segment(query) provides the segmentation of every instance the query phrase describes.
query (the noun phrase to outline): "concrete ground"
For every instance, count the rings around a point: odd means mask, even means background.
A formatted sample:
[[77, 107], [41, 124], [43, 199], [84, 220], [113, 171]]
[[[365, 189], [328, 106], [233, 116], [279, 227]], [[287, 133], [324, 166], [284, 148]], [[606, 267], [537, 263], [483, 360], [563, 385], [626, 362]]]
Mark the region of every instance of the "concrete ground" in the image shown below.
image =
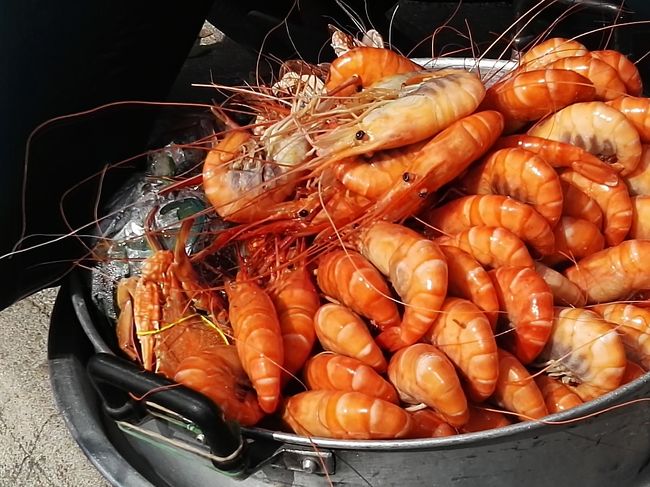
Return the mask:
[[0, 342], [0, 486], [31, 487], [83, 487], [87, 486], [100, 487], [108, 485], [87, 459], [69, 434], [55, 406], [49, 380], [47, 357], [47, 340], [50, 314], [54, 303], [57, 289], [48, 289], [31, 296], [0, 312], [0, 328], [2, 335]]

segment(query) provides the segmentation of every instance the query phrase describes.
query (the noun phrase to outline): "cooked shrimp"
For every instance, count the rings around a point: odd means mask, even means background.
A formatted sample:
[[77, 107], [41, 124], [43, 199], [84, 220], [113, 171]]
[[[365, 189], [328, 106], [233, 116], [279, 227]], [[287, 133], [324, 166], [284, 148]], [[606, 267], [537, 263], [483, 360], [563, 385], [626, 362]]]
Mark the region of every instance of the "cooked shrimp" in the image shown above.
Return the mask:
[[506, 334], [503, 338], [509, 349], [522, 363], [527, 364], [533, 361], [543, 349], [550, 335], [553, 321], [553, 296], [549, 287], [542, 278], [533, 268], [523, 267], [501, 267], [489, 272], [493, 279], [502, 310], [507, 312], [508, 328], [513, 328], [512, 332]]
[[461, 432], [465, 433], [478, 432], [507, 426], [511, 424], [511, 422], [504, 414], [494, 411], [487, 410], [477, 405], [469, 404], [469, 421], [459, 429]]
[[498, 371], [497, 346], [492, 329], [487, 319], [478, 307], [469, 301], [457, 298], [448, 298], [443, 305], [440, 315], [427, 335], [427, 339], [441, 350], [449, 358], [459, 371], [461, 379], [466, 385], [465, 389], [471, 399], [477, 402], [485, 401], [495, 390]]
[[535, 271], [539, 274], [549, 287], [554, 297], [554, 304], [562, 306], [568, 306], [581, 307], [585, 305], [587, 300], [586, 295], [579, 287], [567, 279], [564, 275], [541, 263], [535, 261]]
[[563, 216], [568, 216], [588, 221], [594, 224], [601, 231], [603, 227], [603, 212], [594, 200], [575, 186], [561, 179], [561, 184], [563, 192]]
[[305, 381], [308, 387], [313, 390], [326, 389], [324, 390], [357, 391], [398, 405], [398, 397], [395, 388], [368, 365], [357, 359], [327, 352], [323, 352], [313, 357], [306, 364], [304, 370]]
[[639, 164], [635, 170], [624, 178], [628, 186], [630, 195], [650, 195], [650, 145], [647, 144], [642, 146], [642, 156]]
[[483, 155], [500, 135], [503, 129], [503, 117], [497, 111], [483, 111], [468, 116], [454, 123], [422, 147], [408, 169], [390, 190], [378, 202], [372, 216], [391, 221], [399, 221], [419, 212], [426, 202], [426, 198], [461, 174], [472, 162]]
[[633, 211], [632, 218], [632, 222], [628, 236], [633, 239], [650, 239], [650, 195], [648, 196], [635, 196], [631, 198]]
[[616, 330], [621, 336], [629, 359], [643, 366], [646, 370], [650, 370], [650, 311], [646, 309], [631, 305], [620, 303], [593, 306], [593, 311], [599, 314], [607, 321], [617, 325]]
[[384, 372], [386, 368], [386, 361], [381, 351], [373, 339], [362, 320], [354, 313], [346, 307], [336, 304], [325, 304], [318, 309], [314, 318], [314, 325], [316, 333], [320, 342], [325, 349], [343, 355], [355, 358], [370, 366], [379, 372]]
[[494, 286], [487, 272], [479, 262], [468, 253], [454, 246], [441, 245], [440, 249], [444, 254], [448, 267], [448, 294], [471, 301], [483, 312], [490, 323], [493, 330], [495, 329], [499, 311], [499, 304]]
[[519, 65], [519, 69], [529, 70], [541, 68], [558, 59], [566, 57], [580, 56], [590, 53], [585, 46], [574, 40], [570, 40], [562, 38], [550, 38], [534, 47], [523, 54], [520, 59]]
[[348, 392], [319, 390], [305, 392], [294, 395], [287, 400], [283, 410], [282, 419], [295, 433], [303, 436], [346, 439], [386, 439], [408, 437], [412, 427], [412, 420], [409, 413], [395, 404], [358, 392]]
[[448, 275], [446, 260], [438, 245], [414, 231], [400, 225], [381, 222], [377, 222], [364, 229], [359, 236], [358, 247], [362, 255], [368, 259], [383, 275], [388, 276], [391, 283], [404, 303], [405, 309], [400, 325], [386, 329], [378, 336], [377, 341], [382, 348], [393, 351], [416, 342], [427, 332], [436, 318], [446, 296]]
[[606, 103], [610, 106], [618, 110], [630, 121], [637, 131], [642, 143], [650, 143], [650, 98], [646, 98], [627, 96], [622, 96]]
[[549, 413], [555, 413], [569, 409], [584, 404], [578, 395], [565, 385], [553, 378], [543, 374], [535, 376], [535, 382], [539, 388], [543, 396]]
[[603, 249], [605, 245], [605, 240], [602, 234], [596, 225], [588, 221], [567, 216], [563, 216], [553, 230], [555, 238], [556, 250], [555, 254], [545, 257], [544, 262], [551, 265], [571, 260], [575, 261], [599, 251]]
[[498, 352], [499, 362], [499, 376], [495, 392], [491, 400], [504, 409], [519, 414], [519, 418], [523, 421], [542, 418], [548, 414], [545, 402], [541, 392], [533, 379], [527, 370], [515, 356], [499, 348]]
[[173, 378], [176, 382], [180, 383], [206, 396], [216, 403], [223, 412], [226, 419], [236, 421], [243, 426], [252, 426], [260, 421], [264, 414], [258, 403], [257, 397], [245, 372], [242, 367], [235, 346], [222, 346], [206, 351], [202, 351], [188, 357], [181, 361]]
[[429, 212], [424, 216], [424, 220], [439, 232], [454, 235], [474, 226], [487, 226], [502, 227], [512, 232], [530, 245], [542, 255], [552, 254], [554, 250], [554, 239], [552, 230], [547, 220], [530, 206], [507, 196], [495, 195], [474, 195], [459, 198]]
[[589, 303], [602, 303], [625, 299], [638, 291], [650, 289], [650, 270], [647, 259], [650, 254], [650, 240], [627, 240], [616, 246], [610, 247], [587, 257], [565, 271], [566, 276], [583, 290], [587, 295]]
[[617, 173], [612, 167], [578, 146], [528, 135], [512, 135], [498, 139], [494, 147], [496, 149], [511, 147], [518, 147], [537, 154], [555, 168], [571, 168], [586, 177], [601, 184], [614, 185], [618, 183]]
[[332, 93], [336, 96], [348, 96], [354, 93], [358, 87], [367, 87], [389, 75], [417, 71], [423, 68], [407, 58], [389, 49], [368, 47], [357, 47], [348, 51], [334, 60], [330, 65], [326, 86], [328, 93]]
[[626, 185], [621, 180], [616, 186], [610, 186], [599, 184], [581, 175], [574, 171], [564, 171], [560, 176], [561, 180], [571, 184], [591, 198], [597, 203], [603, 214], [603, 234], [608, 245], [616, 245], [624, 239], [629, 231], [632, 221], [632, 205]]
[[643, 90], [642, 81], [640, 74], [635, 64], [618, 51], [610, 50], [601, 50], [599, 51], [590, 51], [590, 55], [605, 62], [614, 68], [624, 83], [628, 94], [634, 96], [640, 96]]
[[638, 133], [632, 124], [622, 113], [602, 102], [574, 103], [557, 112], [536, 125], [528, 131], [529, 135], [565, 142], [579, 146], [591, 153], [606, 158], [615, 158], [615, 168], [620, 169], [620, 174], [624, 176], [631, 173], [639, 163], [641, 155], [641, 145]]
[[433, 345], [419, 343], [402, 349], [395, 353], [389, 362], [388, 373], [389, 379], [396, 388], [402, 401], [412, 404], [424, 403], [439, 413], [451, 425], [456, 427], [461, 426], [468, 421], [467, 401], [459, 380], [453, 365], [445, 355]]
[[585, 402], [615, 389], [620, 385], [625, 369], [627, 360], [623, 343], [613, 326], [594, 312], [578, 308], [556, 308], [552, 332], [547, 344], [539, 357], [539, 361], [546, 361], [553, 365], [552, 373], [564, 375], [563, 382]]
[[304, 266], [291, 266], [282, 270], [267, 288], [277, 313], [283, 345], [284, 357], [282, 380], [286, 382], [290, 376], [300, 370], [312, 351], [316, 336], [313, 321], [314, 316], [320, 305], [319, 295], [312, 282], [308, 272]]
[[529, 204], [553, 226], [559, 219], [562, 212], [563, 202], [563, 196], [559, 177], [556, 172], [544, 159], [525, 149], [513, 148], [506, 148], [494, 152], [487, 157], [486, 161], [463, 178], [462, 183], [469, 194], [497, 194], [509, 196], [522, 202]]
[[399, 325], [401, 320], [396, 304], [391, 298], [391, 293], [381, 273], [359, 253], [352, 251], [336, 250], [320, 256], [317, 274], [317, 279], [319, 287], [323, 293], [334, 298], [350, 308], [357, 313], [369, 319], [374, 325], [383, 330], [389, 327]]
[[279, 403], [280, 397], [280, 388], [281, 368], [284, 362], [283, 343], [280, 326], [275, 308], [267, 293], [252, 281], [247, 281], [241, 270], [236, 280], [225, 285], [229, 301], [229, 315], [237, 348], [242, 365], [257, 392], [259, 404], [264, 412], [271, 413], [275, 411]]
[[569, 70], [557, 69], [543, 69], [514, 73], [489, 88], [481, 105], [481, 109], [492, 109], [500, 111], [504, 116], [507, 128], [518, 128], [518, 122], [535, 121], [573, 103], [594, 100], [596, 91], [590, 80], [583, 75]]
[[425, 407], [410, 414], [413, 421], [413, 426], [409, 438], [430, 438], [450, 436], [458, 434], [455, 428], [448, 424], [442, 416], [431, 409]]
[[[595, 98], [601, 100], [610, 100], [618, 97], [626, 93], [626, 86], [615, 69], [605, 62], [590, 55], [573, 57], [566, 57], [555, 61], [547, 65], [545, 69], [554, 70], [565, 70], [572, 71], [585, 77], [592, 83], [595, 90]], [[590, 100], [575, 100], [578, 101], [592, 101]]]
[[493, 268], [504, 266], [534, 267], [534, 262], [528, 250], [522, 240], [510, 231], [500, 227], [476, 226], [450, 237], [440, 237], [435, 240], [442, 246], [451, 246], [456, 247], [468, 253], [481, 264]]
[[477, 76], [467, 71], [447, 71], [443, 74], [429, 73], [417, 89], [406, 90], [403, 96], [370, 109], [350, 123], [337, 127], [316, 139], [317, 152], [319, 156], [326, 156], [329, 162], [334, 162], [350, 156], [403, 146], [427, 139], [444, 129], [457, 120], [472, 113], [477, 107], [484, 95], [485, 89]]

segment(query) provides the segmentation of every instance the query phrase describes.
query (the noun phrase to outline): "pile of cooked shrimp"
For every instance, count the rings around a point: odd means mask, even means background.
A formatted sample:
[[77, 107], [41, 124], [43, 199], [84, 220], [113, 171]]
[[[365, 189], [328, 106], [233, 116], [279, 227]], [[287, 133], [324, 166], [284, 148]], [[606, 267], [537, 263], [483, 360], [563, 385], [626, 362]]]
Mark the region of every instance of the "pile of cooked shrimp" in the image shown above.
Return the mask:
[[[227, 115], [227, 105], [214, 111], [224, 126], [206, 156], [200, 180], [213, 212], [233, 225], [213, 236], [210, 246], [188, 256], [184, 244], [193, 227], [191, 218], [183, 222], [173, 250], [165, 250], [151, 237], [153, 255], [144, 262], [141, 275], [123, 279], [116, 290], [120, 309], [117, 332], [122, 351], [145, 367], [206, 395], [223, 409], [225, 416], [250, 427], [275, 414], [297, 435], [351, 439], [424, 438], [491, 429], [519, 421], [538, 420], [608, 393], [650, 369], [650, 315], [643, 291], [650, 289], [650, 199], [650, 137], [650, 99], [643, 97], [640, 75], [632, 62], [616, 51], [589, 51], [575, 40], [551, 39], [523, 54], [516, 68], [486, 89], [487, 77], [462, 69], [427, 70], [387, 48], [350, 45], [326, 68], [300, 64], [275, 85], [241, 93], [236, 106], [247, 106], [254, 118], [250, 125], [239, 125]], [[239, 263], [237, 269], [214, 270], [210, 258], [233, 248]]]

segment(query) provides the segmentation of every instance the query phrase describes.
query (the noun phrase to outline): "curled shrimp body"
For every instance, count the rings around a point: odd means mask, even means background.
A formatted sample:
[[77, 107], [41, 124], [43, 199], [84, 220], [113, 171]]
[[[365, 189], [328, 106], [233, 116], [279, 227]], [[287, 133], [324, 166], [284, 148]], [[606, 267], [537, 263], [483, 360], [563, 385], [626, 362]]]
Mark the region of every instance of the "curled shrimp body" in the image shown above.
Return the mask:
[[[594, 85], [595, 91], [595, 98], [602, 100], [610, 100], [618, 97], [626, 93], [626, 87], [622, 80], [615, 69], [605, 62], [590, 55], [583, 56], [568, 57], [557, 60], [547, 65], [546, 68], [552, 70], [565, 70], [572, 71], [581, 75]], [[590, 100], [575, 100], [578, 101], [592, 101]]]
[[606, 103], [610, 106], [620, 111], [632, 124], [636, 129], [639, 135], [641, 142], [646, 144], [650, 142], [650, 98], [626, 96], [623, 96]]
[[525, 421], [542, 418], [548, 414], [545, 402], [541, 392], [529, 372], [515, 356], [499, 348], [498, 352], [499, 362], [499, 377], [495, 392], [491, 399], [495, 403], [507, 410], [519, 414], [521, 420]]
[[361, 319], [347, 307], [335, 304], [325, 304], [318, 309], [314, 318], [314, 326], [319, 340], [325, 349], [336, 353], [355, 358], [370, 366], [379, 372], [384, 372], [386, 368], [386, 360]]
[[553, 321], [553, 296], [550, 289], [543, 279], [533, 268], [507, 267], [501, 267], [489, 272], [493, 279], [502, 310], [507, 312], [508, 326], [514, 330], [504, 336], [504, 341], [512, 352], [522, 363], [527, 364], [533, 361], [540, 353], [544, 347], [550, 335]]
[[305, 366], [304, 371], [305, 380], [308, 387], [313, 390], [319, 389], [360, 392], [398, 405], [398, 397], [395, 388], [383, 378], [371, 367], [359, 360], [341, 355], [325, 352], [310, 359]]
[[589, 221], [566, 216], [562, 217], [553, 230], [555, 238], [556, 248], [556, 253], [545, 258], [544, 261], [549, 264], [553, 264], [570, 260], [574, 261], [590, 255], [603, 249], [605, 245], [605, 240], [598, 227]]
[[335, 250], [320, 257], [317, 275], [318, 284], [323, 293], [334, 298], [350, 308], [357, 313], [371, 320], [373, 324], [382, 330], [399, 324], [401, 320], [396, 304], [391, 298], [391, 293], [381, 273], [359, 253], [353, 251]]
[[435, 72], [422, 75], [424, 79], [417, 88], [405, 90], [404, 94], [396, 99], [386, 102], [368, 110], [352, 123], [346, 124], [335, 128], [315, 141], [319, 156], [326, 156], [330, 162], [337, 161], [350, 156], [403, 146], [427, 139], [447, 127], [455, 121], [470, 114], [477, 108], [485, 93], [485, 88], [477, 76], [467, 71], [446, 71], [438, 76]]
[[589, 303], [602, 303], [625, 299], [640, 290], [650, 289], [650, 271], [647, 264], [647, 257], [650, 253], [650, 240], [627, 240], [616, 246], [610, 247], [587, 257], [565, 271], [566, 277], [580, 287], [587, 295]]
[[442, 246], [451, 246], [456, 247], [468, 253], [482, 265], [493, 268], [504, 266], [534, 267], [534, 262], [528, 250], [522, 240], [510, 231], [500, 227], [480, 226], [475, 226], [450, 237], [443, 236], [435, 240]]
[[593, 100], [596, 92], [589, 79], [578, 73], [569, 70], [557, 69], [542, 69], [515, 73], [494, 85], [488, 89], [481, 108], [498, 110], [504, 115], [506, 126], [516, 127], [517, 122], [535, 121], [573, 103]]
[[570, 168], [588, 178], [601, 184], [614, 185], [618, 182], [617, 173], [612, 167], [580, 147], [562, 142], [529, 135], [512, 135], [498, 139], [494, 147], [498, 149], [510, 147], [517, 147], [539, 155], [554, 168]]
[[225, 285], [229, 301], [229, 315], [240, 360], [258, 395], [258, 400], [262, 410], [268, 413], [274, 412], [279, 404], [280, 396], [280, 388], [281, 368], [284, 362], [283, 340], [277, 314], [271, 299], [265, 291], [252, 281], [246, 281], [241, 271], [235, 281]]
[[603, 214], [603, 234], [608, 245], [617, 245], [625, 238], [629, 231], [632, 221], [632, 204], [627, 187], [622, 180], [615, 186], [610, 186], [599, 184], [581, 175], [574, 171], [564, 171], [560, 176], [561, 180], [575, 187], [594, 200], [601, 210]]
[[650, 239], [650, 195], [648, 196], [636, 196], [632, 197], [632, 210], [633, 208], [632, 222], [628, 236], [630, 239]]
[[358, 243], [359, 250], [381, 273], [387, 276], [405, 305], [405, 310], [400, 325], [388, 328], [377, 337], [377, 342], [383, 348], [393, 351], [412, 344], [419, 340], [429, 329], [437, 316], [446, 296], [448, 277], [448, 271], [445, 258], [438, 245], [414, 231], [397, 224], [378, 222], [362, 231]]
[[448, 266], [448, 294], [471, 301], [483, 312], [490, 323], [493, 330], [495, 329], [499, 311], [499, 303], [494, 286], [487, 272], [481, 264], [468, 253], [456, 247], [441, 245], [440, 248], [444, 255]]
[[520, 59], [519, 65], [519, 69], [531, 70], [543, 67], [556, 60], [567, 57], [582, 56], [590, 53], [585, 46], [574, 40], [570, 40], [562, 38], [550, 38], [534, 47], [523, 54]]
[[464, 433], [468, 433], [488, 430], [507, 426], [511, 424], [511, 421], [503, 414], [498, 412], [485, 409], [480, 406], [469, 404], [469, 421], [459, 429]]
[[612, 303], [593, 307], [593, 311], [599, 314], [607, 321], [617, 325], [616, 330], [622, 338], [629, 359], [643, 366], [646, 370], [650, 370], [650, 311], [646, 309], [631, 305], [620, 303]]
[[440, 316], [436, 321], [427, 337], [436, 346], [450, 359], [460, 373], [470, 399], [480, 402], [486, 399], [493, 393], [496, 386], [498, 371], [497, 345], [490, 323], [480, 309], [472, 303], [466, 300], [455, 298], [448, 298], [443, 305]]
[[563, 196], [559, 177], [556, 172], [544, 159], [525, 149], [513, 148], [499, 149], [487, 157], [486, 161], [467, 175], [462, 181], [468, 193], [477, 194], [498, 194], [512, 197], [524, 203], [529, 204], [553, 226], [561, 216], [563, 204]]
[[544, 374], [535, 376], [535, 382], [539, 388], [544, 398], [549, 413], [555, 413], [567, 410], [580, 405], [584, 403], [579, 396], [568, 387], [557, 380]]
[[530, 206], [507, 196], [495, 195], [473, 195], [459, 198], [427, 213], [424, 218], [427, 223], [442, 233], [454, 235], [474, 226], [489, 226], [506, 228], [529, 244], [542, 255], [552, 254], [554, 250], [554, 236], [548, 221]]
[[358, 392], [350, 392], [318, 390], [296, 394], [287, 400], [282, 415], [283, 420], [296, 434], [304, 436], [344, 439], [386, 439], [408, 437], [412, 427], [412, 420], [409, 413], [395, 404]]
[[442, 416], [431, 409], [425, 407], [410, 414], [413, 421], [413, 426], [409, 438], [426, 438], [452, 436], [458, 434], [455, 428], [448, 424]]
[[188, 357], [181, 361], [173, 378], [177, 382], [199, 392], [214, 401], [221, 409], [227, 419], [236, 421], [245, 426], [251, 426], [260, 421], [264, 414], [258, 403], [257, 397], [245, 372], [238, 358], [236, 347], [232, 346], [220, 346], [222, 347], [202, 351]]
[[307, 270], [303, 267], [296, 267], [281, 271], [279, 277], [275, 279], [269, 287], [268, 291], [277, 312], [284, 350], [283, 377], [284, 382], [289, 379], [289, 374], [293, 374], [301, 369], [311, 352], [316, 338], [313, 321], [314, 316], [320, 305], [320, 299]]
[[617, 71], [618, 75], [624, 83], [628, 94], [634, 96], [640, 96], [643, 90], [642, 80], [639, 72], [634, 63], [622, 54], [617, 51], [611, 50], [602, 50], [598, 51], [591, 51], [590, 55], [605, 62], [611, 66]]
[[561, 179], [561, 183], [563, 194], [563, 215], [572, 217], [588, 221], [592, 223], [601, 231], [603, 227], [603, 212], [595, 201], [577, 187]]
[[615, 168], [620, 169], [620, 174], [624, 176], [632, 172], [639, 163], [641, 155], [641, 144], [638, 133], [634, 127], [621, 112], [602, 102], [574, 103], [555, 113], [536, 125], [528, 131], [529, 135], [565, 142], [579, 146], [583, 148], [592, 154], [607, 158], [614, 157], [616, 162]]
[[389, 362], [388, 375], [391, 383], [395, 386], [402, 401], [412, 404], [423, 403], [438, 412], [452, 426], [462, 426], [468, 419], [467, 400], [453, 365], [443, 352], [432, 345], [420, 343], [402, 349], [395, 353]]
[[642, 146], [642, 154], [640, 163], [635, 170], [624, 178], [628, 186], [630, 195], [650, 195], [650, 145], [646, 144]]
[[554, 304], [561, 306], [568, 306], [581, 307], [585, 305], [587, 300], [586, 294], [576, 285], [570, 281], [561, 273], [539, 262], [535, 262], [535, 271], [539, 274], [549, 287], [553, 295], [554, 300]]
[[482, 111], [460, 119], [425, 144], [416, 154], [408, 169], [386, 194], [379, 199], [373, 215], [388, 221], [399, 221], [419, 212], [426, 202], [426, 198], [461, 174], [474, 161], [486, 153], [503, 130], [503, 117], [498, 111]]
[[620, 385], [627, 362], [623, 343], [613, 326], [594, 312], [579, 308], [556, 308], [552, 332], [547, 344], [539, 357], [539, 361], [547, 361], [553, 365], [552, 372], [564, 375], [563, 382], [585, 402], [615, 389]]
[[337, 96], [348, 96], [356, 92], [356, 86], [367, 87], [389, 75], [417, 71], [423, 68], [407, 58], [389, 49], [368, 47], [356, 47], [336, 58], [330, 65], [326, 86], [328, 93], [333, 93]]

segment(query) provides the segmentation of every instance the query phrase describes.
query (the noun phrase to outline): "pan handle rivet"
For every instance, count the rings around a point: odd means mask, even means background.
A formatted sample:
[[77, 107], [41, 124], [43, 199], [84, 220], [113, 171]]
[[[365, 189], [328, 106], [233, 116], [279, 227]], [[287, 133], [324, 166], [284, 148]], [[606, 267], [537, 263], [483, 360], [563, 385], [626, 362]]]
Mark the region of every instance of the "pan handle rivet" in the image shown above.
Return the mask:
[[304, 471], [308, 473], [315, 473], [318, 469], [318, 465], [316, 461], [312, 458], [303, 458], [301, 466]]

